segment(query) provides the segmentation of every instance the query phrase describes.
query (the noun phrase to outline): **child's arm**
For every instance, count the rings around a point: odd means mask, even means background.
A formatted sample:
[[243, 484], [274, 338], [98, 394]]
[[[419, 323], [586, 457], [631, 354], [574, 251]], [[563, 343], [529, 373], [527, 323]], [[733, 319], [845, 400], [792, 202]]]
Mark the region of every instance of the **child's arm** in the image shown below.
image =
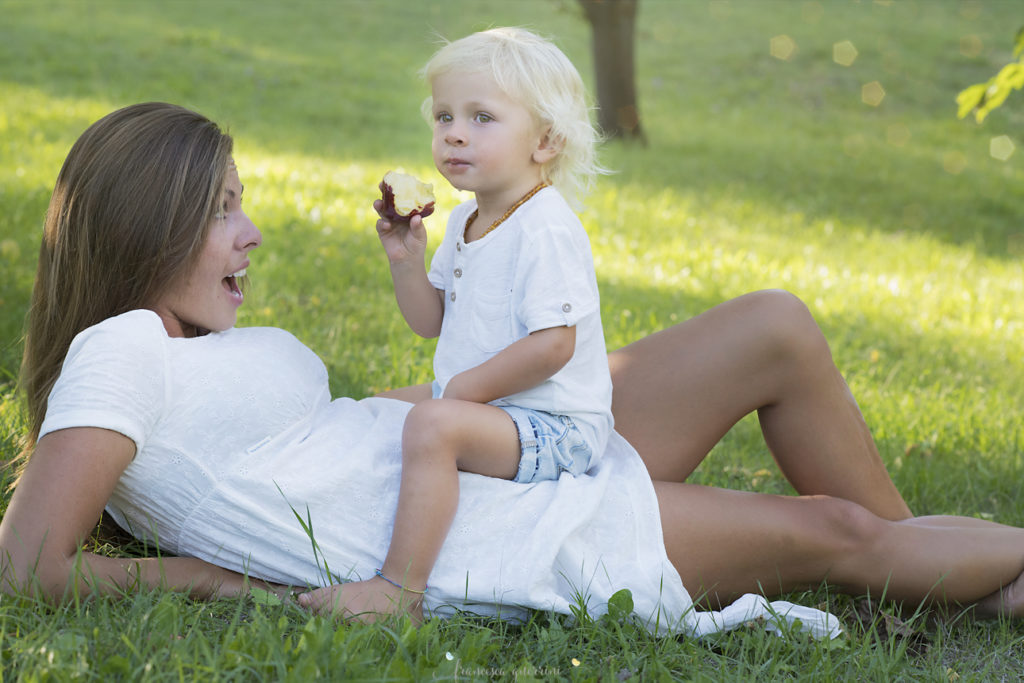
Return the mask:
[[[426, 230], [420, 217], [415, 215], [410, 221], [389, 221], [381, 217], [376, 224], [378, 235], [388, 257], [395, 293], [399, 308], [410, 327], [416, 334], [428, 338], [436, 337], [440, 332], [443, 309], [443, 292], [435, 288], [428, 280], [424, 263], [427, 240]], [[374, 204], [379, 213], [381, 209], [381, 201], [377, 200]]]
[[575, 350], [576, 327], [559, 326], [536, 331], [510, 345], [484, 363], [460, 373], [451, 379], [445, 388], [444, 397], [484, 403], [526, 390], [541, 383], [556, 373], [571, 359]]

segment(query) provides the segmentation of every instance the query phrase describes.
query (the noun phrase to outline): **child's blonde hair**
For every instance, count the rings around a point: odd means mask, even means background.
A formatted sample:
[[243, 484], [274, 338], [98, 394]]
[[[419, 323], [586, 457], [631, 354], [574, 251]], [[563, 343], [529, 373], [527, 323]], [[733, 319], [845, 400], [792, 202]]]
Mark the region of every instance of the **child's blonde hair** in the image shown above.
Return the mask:
[[[428, 83], [443, 74], [456, 70], [488, 73], [501, 90], [524, 106], [541, 125], [550, 127], [549, 135], [553, 143], [562, 145], [559, 154], [542, 168], [542, 178], [557, 188], [572, 205], [578, 208], [593, 183], [595, 176], [606, 172], [597, 162], [597, 146], [601, 138], [591, 121], [586, 92], [581, 77], [572, 63], [553, 43], [524, 28], [505, 27], [478, 32], [445, 45], [433, 55], [421, 71], [421, 75]], [[425, 116], [432, 121], [432, 98], [428, 97], [422, 107]]]

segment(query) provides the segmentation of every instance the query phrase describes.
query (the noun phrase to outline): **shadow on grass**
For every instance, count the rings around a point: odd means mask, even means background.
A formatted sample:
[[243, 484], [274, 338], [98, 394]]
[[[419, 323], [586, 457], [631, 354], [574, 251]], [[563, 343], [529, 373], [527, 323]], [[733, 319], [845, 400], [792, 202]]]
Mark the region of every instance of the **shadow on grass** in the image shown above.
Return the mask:
[[[417, 110], [426, 90], [414, 73], [436, 42], [430, 28], [443, 33], [465, 27], [470, 18], [453, 18], [437, 3], [391, 3], [370, 14], [356, 3], [311, 3], [295, 7], [273, 4], [245, 6], [229, 3], [199, 11], [190, 3], [134, 4], [129, 11], [83, 13], [72, 5], [55, 5], [44, 14], [16, 4], [9, 8], [19, 29], [0, 44], [6, 83], [61, 98], [95, 99], [117, 105], [148, 99], [170, 99], [199, 109], [272, 154], [303, 155], [328, 159], [387, 158], [396, 163], [421, 163], [429, 159], [429, 137]], [[768, 98], [768, 94], [799, 77], [777, 71], [777, 61], [758, 53], [759, 89], [743, 93], [745, 99], [771, 108], [759, 135], [747, 134], [758, 119], [747, 110], [739, 121], [705, 112], [681, 112], [677, 120], [663, 120], [664, 129], [647, 130], [657, 151], [609, 151], [624, 181], [656, 188], [669, 187], [700, 197], [736, 197], [768, 207], [802, 213], [811, 221], [835, 220], [887, 232], [926, 233], [952, 244], [969, 245], [994, 258], [1020, 258], [1024, 253], [1024, 185], [1000, 180], [993, 171], [952, 176], [942, 169], [940, 150], [901, 151], [871, 139], [887, 120], [881, 115], [825, 124], [806, 112], [799, 98]], [[550, 19], [573, 41], [586, 32], [579, 19], [552, 7]], [[912, 113], [932, 129], [945, 113], [934, 113], [927, 102]], [[393, 40], [373, 40], [387, 25], [405, 44], [397, 50]], [[727, 94], [743, 73], [721, 76], [720, 92]], [[674, 21], [707, 21], [700, 12], [674, 17]], [[678, 37], [659, 46], [668, 53], [679, 48]], [[801, 65], [803, 78], [815, 78], [813, 65]], [[499, 6], [481, 5], [481, 19]], [[850, 150], [849, 138], [863, 139]], [[59, 135], [51, 124], [45, 135]], [[650, 8], [656, 17], [668, 10]], [[728, 61], [737, 69], [752, 66]]]
[[881, 146], [868, 146], [857, 159], [842, 153], [842, 141], [793, 138], [789, 154], [779, 155], [787, 147], [768, 142], [760, 144], [718, 130], [705, 138], [661, 145], [655, 161], [647, 150], [617, 148], [609, 150], [617, 165], [617, 181], [658, 190], [668, 185], [699, 203], [712, 203], [717, 200], [740, 201], [784, 213], [800, 213], [807, 224], [822, 224], [830, 221], [888, 233], [926, 234], [949, 244], [969, 246], [984, 256], [1016, 261], [1024, 257], [1024, 186], [1008, 182], [993, 183], [991, 176], [967, 173], [954, 177], [942, 169], [940, 153], [925, 157], [892, 153]]

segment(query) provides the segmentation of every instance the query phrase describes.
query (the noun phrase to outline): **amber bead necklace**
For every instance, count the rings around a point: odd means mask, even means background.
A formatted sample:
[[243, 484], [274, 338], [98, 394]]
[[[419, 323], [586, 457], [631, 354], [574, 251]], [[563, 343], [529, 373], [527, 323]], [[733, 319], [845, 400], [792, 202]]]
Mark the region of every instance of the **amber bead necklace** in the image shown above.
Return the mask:
[[[481, 239], [501, 225], [521, 206], [531, 198], [538, 192], [550, 184], [546, 182], [541, 182], [513, 204], [503, 215], [492, 223], [477, 239]], [[464, 240], [468, 241], [467, 237], [470, 226], [478, 216], [478, 209], [474, 209], [466, 221], [464, 229]]]

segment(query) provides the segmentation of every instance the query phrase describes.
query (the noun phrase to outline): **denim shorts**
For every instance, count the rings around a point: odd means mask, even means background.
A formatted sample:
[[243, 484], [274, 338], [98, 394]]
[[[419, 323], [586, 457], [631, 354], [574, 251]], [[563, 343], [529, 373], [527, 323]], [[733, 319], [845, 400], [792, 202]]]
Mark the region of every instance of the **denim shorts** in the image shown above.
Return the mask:
[[592, 455], [591, 447], [571, 417], [513, 406], [498, 406], [512, 417], [519, 433], [521, 449], [521, 457], [518, 471], [513, 481], [525, 483], [547, 480], [557, 480], [564, 471], [576, 476], [582, 474], [589, 468]]
[[[571, 417], [515, 406], [496, 406], [510, 415], [518, 431], [521, 449], [521, 457], [518, 471], [513, 481], [521, 483], [558, 479], [562, 472], [568, 472], [575, 476], [586, 472], [590, 465], [592, 454], [591, 446]], [[432, 384], [432, 395], [435, 399], [441, 396], [440, 384], [435, 380]]]

